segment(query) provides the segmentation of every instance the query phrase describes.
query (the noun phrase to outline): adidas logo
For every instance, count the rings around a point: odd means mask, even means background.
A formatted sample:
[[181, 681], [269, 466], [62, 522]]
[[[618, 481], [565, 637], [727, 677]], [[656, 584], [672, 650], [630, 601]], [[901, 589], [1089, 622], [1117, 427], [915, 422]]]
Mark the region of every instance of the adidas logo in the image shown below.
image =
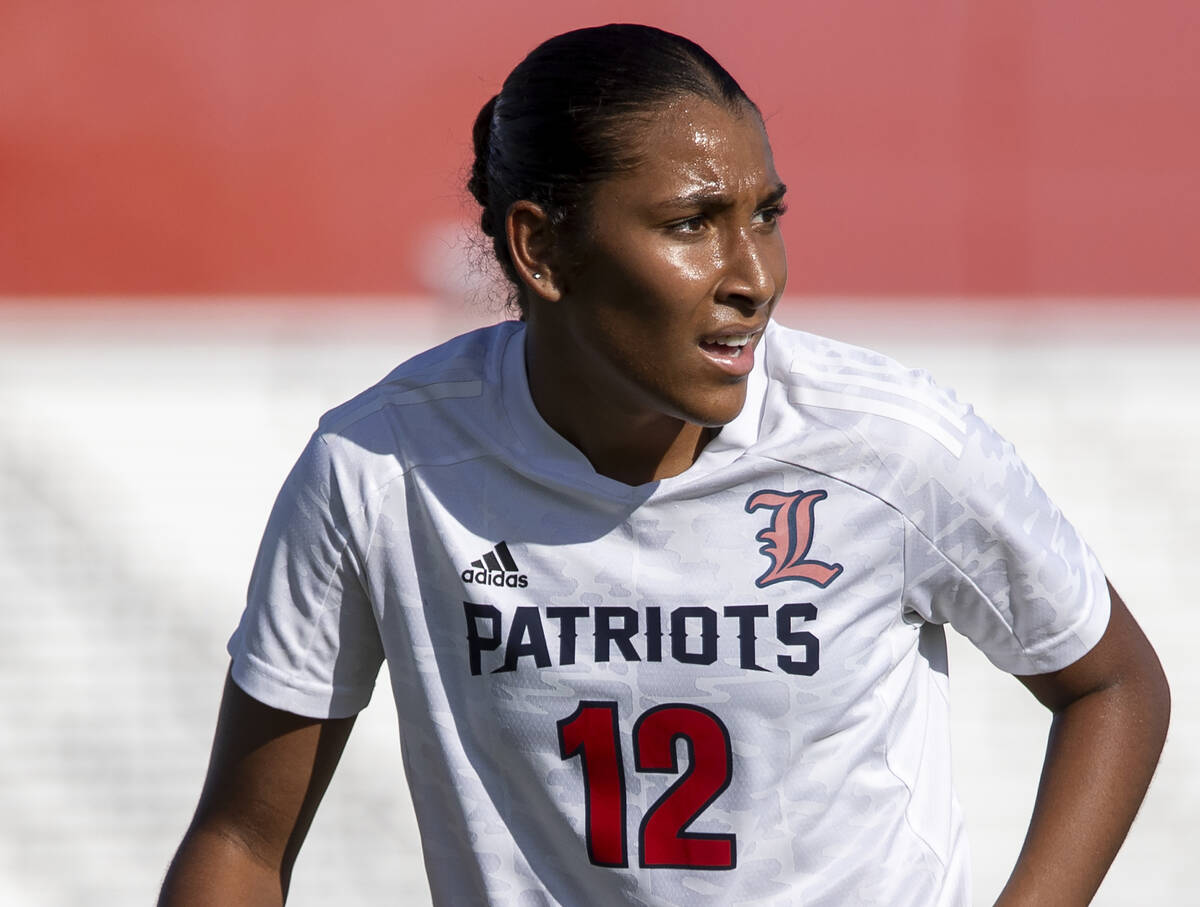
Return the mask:
[[528, 586], [528, 577], [520, 571], [505, 541], [501, 541], [479, 559], [471, 562], [470, 567], [462, 571], [461, 578], [464, 582], [493, 586], [500, 586], [512, 588], [524, 588]]

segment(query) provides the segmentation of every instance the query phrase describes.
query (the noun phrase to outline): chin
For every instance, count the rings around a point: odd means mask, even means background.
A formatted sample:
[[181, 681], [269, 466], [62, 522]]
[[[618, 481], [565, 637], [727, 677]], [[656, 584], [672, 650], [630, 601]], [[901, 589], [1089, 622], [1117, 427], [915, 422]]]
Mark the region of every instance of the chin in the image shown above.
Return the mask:
[[681, 407], [680, 417], [690, 423], [713, 428], [719, 428], [732, 421], [739, 415], [745, 403], [746, 389], [744, 383], [706, 396], [705, 398], [686, 401], [687, 405]]

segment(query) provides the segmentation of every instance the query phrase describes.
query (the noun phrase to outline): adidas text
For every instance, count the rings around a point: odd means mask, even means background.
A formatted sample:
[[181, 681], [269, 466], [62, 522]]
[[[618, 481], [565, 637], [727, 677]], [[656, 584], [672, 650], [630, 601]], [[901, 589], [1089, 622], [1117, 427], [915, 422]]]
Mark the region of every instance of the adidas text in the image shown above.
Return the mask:
[[465, 582], [498, 587], [519, 588], [526, 588], [528, 584], [528, 576], [524, 574], [508, 573], [497, 571], [490, 572], [483, 569], [464, 569], [461, 574], [461, 579]]
[[461, 572], [460, 577], [464, 582], [496, 587], [524, 588], [528, 586], [528, 576], [519, 572], [519, 568], [506, 542], [502, 540], [478, 559], [471, 562], [469, 566]]

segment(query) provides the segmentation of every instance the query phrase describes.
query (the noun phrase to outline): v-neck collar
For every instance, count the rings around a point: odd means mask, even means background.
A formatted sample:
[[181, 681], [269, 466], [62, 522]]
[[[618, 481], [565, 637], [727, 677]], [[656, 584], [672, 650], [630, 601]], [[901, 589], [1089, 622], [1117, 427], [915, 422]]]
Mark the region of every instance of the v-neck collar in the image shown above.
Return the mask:
[[710, 440], [690, 467], [678, 475], [637, 485], [630, 485], [597, 473], [584, 454], [547, 424], [535, 406], [531, 396], [525, 362], [526, 331], [523, 324], [510, 333], [501, 352], [500, 375], [500, 394], [521, 453], [528, 465], [540, 473], [614, 498], [648, 500], [700, 479], [732, 463], [757, 440], [767, 385], [768, 339], [775, 325], [771, 322], [756, 349], [755, 365], [747, 379], [747, 398], [740, 413]]

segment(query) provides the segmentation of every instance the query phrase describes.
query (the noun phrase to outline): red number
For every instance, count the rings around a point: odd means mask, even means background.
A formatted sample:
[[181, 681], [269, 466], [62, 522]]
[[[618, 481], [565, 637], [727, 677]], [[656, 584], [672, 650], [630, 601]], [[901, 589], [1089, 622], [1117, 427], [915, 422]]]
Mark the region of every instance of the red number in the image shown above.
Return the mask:
[[688, 747], [688, 768], [646, 813], [639, 834], [639, 860], [642, 867], [731, 869], [736, 865], [736, 840], [734, 835], [689, 833], [684, 830], [730, 785], [732, 769], [731, 745], [726, 728], [714, 714], [698, 707], [681, 705], [664, 705], [650, 709], [640, 717], [634, 727], [635, 765], [638, 772], [662, 772], [679, 774], [676, 741], [682, 738]]
[[[732, 775], [732, 751], [727, 729], [714, 714], [700, 707], [670, 703], [647, 710], [635, 723], [633, 737], [636, 771], [680, 774], [675, 743], [682, 739], [686, 745], [688, 765], [680, 777], [646, 813], [639, 831], [639, 866], [653, 868], [730, 869], [736, 867], [736, 837], [732, 834], [709, 834], [686, 832], [687, 827], [729, 786]], [[585, 792], [587, 854], [593, 864], [605, 866], [628, 866], [625, 826], [626, 808], [623, 764], [618, 738], [617, 703], [604, 701], [584, 701], [571, 716], [557, 722], [561, 758], [581, 757]]]
[[579, 754], [582, 763], [585, 792], [586, 836], [589, 858], [594, 865], [627, 867], [625, 825], [624, 768], [618, 743], [617, 706], [616, 702], [591, 702], [583, 701], [572, 715], [558, 722], [560, 753], [564, 760]]

